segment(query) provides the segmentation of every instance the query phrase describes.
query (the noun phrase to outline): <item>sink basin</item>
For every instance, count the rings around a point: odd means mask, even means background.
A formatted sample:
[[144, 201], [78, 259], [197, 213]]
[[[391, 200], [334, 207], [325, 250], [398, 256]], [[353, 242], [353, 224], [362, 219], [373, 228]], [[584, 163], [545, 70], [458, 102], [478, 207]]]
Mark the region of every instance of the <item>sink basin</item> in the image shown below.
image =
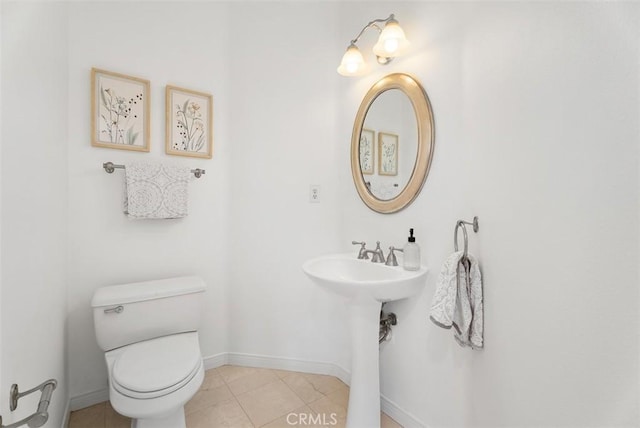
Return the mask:
[[354, 253], [334, 254], [311, 259], [303, 264], [303, 269], [306, 274], [319, 285], [345, 297], [370, 297], [379, 302], [386, 302], [403, 299], [416, 295], [424, 287], [427, 271], [426, 267], [416, 271], [406, 271], [401, 266], [395, 267], [387, 266], [382, 263], [373, 263], [369, 260], [358, 260]]
[[349, 323], [351, 335], [351, 368], [350, 389], [346, 428], [380, 427], [379, 352], [378, 337], [379, 331], [379, 316], [382, 303], [411, 297], [419, 293], [426, 282], [427, 269], [423, 267], [416, 271], [406, 271], [401, 266], [395, 267], [387, 266], [382, 263], [373, 263], [369, 260], [358, 260], [354, 253], [328, 255], [309, 260], [303, 264], [303, 271], [318, 285], [339, 295], [347, 297]]

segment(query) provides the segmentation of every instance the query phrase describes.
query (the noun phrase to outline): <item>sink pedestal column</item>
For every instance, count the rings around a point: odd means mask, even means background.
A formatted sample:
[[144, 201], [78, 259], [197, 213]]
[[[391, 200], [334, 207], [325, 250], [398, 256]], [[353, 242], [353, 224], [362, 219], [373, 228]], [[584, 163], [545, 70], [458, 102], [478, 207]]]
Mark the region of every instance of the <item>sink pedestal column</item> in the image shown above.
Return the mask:
[[379, 345], [378, 341], [379, 329], [379, 318], [381, 307], [381, 303], [368, 296], [358, 296], [350, 301], [349, 311], [352, 346], [351, 375], [350, 390], [346, 428], [380, 427], [380, 398], [379, 375]]

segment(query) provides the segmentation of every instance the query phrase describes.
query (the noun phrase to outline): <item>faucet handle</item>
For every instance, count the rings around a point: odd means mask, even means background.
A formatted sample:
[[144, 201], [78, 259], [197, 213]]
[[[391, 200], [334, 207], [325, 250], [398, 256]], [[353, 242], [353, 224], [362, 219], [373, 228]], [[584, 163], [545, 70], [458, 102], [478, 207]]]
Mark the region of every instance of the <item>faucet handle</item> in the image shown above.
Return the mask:
[[367, 260], [369, 259], [366, 248], [365, 249], [366, 244], [367, 243], [363, 241], [363, 242], [352, 241], [352, 245], [361, 245], [361, 247], [358, 254], [358, 259], [363, 259]]
[[398, 266], [397, 259], [394, 253], [394, 251], [398, 251], [403, 252], [403, 249], [399, 248], [395, 248], [394, 246], [390, 246], [389, 249], [389, 254], [385, 263], [385, 265], [390, 266]]

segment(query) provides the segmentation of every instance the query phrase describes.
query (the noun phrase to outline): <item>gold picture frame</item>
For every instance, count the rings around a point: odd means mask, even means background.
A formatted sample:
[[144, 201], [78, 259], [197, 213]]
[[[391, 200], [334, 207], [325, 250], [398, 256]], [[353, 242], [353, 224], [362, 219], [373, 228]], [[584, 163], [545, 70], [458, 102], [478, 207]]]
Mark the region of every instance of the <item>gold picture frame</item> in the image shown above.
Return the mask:
[[150, 116], [149, 112], [150, 100], [150, 82], [144, 79], [114, 72], [92, 68], [91, 73], [91, 146], [98, 147], [146, 152], [150, 152]]
[[175, 86], [166, 85], [166, 125], [165, 148], [167, 154], [172, 155], [211, 159], [213, 152], [213, 98], [211, 94], [187, 89]]
[[398, 173], [398, 143], [399, 145], [398, 135], [385, 132], [378, 132], [378, 174], [382, 176], [396, 176]]

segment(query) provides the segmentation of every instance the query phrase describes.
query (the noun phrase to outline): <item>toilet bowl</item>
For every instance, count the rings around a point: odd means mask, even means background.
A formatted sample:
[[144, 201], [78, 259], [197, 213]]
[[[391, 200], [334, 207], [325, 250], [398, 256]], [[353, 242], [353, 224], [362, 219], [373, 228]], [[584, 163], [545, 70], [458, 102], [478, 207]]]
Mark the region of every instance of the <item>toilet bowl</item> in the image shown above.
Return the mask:
[[92, 301], [96, 334], [100, 346], [105, 352], [109, 383], [109, 398], [113, 407], [118, 413], [132, 418], [132, 428], [185, 428], [184, 404], [199, 390], [204, 378], [204, 371], [197, 331], [201, 311], [202, 295], [205, 289], [203, 281], [195, 276], [106, 287], [97, 290]]
[[183, 406], [199, 389], [205, 376], [198, 341], [197, 333], [193, 332], [162, 337], [130, 345], [105, 353], [109, 376], [109, 392], [111, 404], [116, 411], [137, 421], [131, 426], [138, 428], [155, 427], [180, 428], [185, 426]]

